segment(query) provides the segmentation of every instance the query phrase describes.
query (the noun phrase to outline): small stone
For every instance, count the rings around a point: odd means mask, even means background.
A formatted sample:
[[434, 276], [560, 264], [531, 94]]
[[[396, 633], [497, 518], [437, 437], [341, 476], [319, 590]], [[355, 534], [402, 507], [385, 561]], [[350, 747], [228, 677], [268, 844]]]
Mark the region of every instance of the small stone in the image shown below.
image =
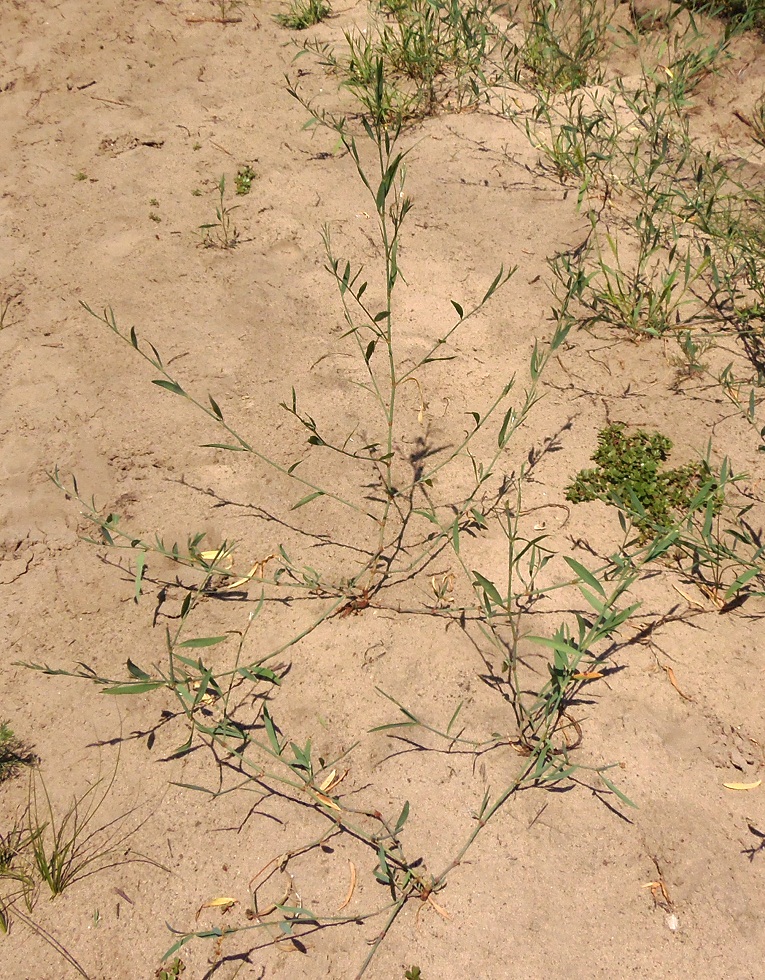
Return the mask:
[[747, 767], [747, 761], [743, 754], [737, 747], [734, 747], [730, 750], [729, 755], [730, 761], [733, 766], [741, 771], [745, 771]]

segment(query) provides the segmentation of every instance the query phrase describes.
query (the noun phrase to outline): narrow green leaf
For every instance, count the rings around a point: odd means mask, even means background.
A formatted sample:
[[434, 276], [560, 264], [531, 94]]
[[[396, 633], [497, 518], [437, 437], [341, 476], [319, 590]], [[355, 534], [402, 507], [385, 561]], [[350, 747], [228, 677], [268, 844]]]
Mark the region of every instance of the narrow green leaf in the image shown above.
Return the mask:
[[542, 360], [539, 351], [537, 342], [535, 342], [530, 361], [530, 374], [533, 381], [537, 381], [540, 375]]
[[380, 874], [375, 873], [378, 878], [388, 884], [392, 883], [392, 878], [389, 866], [388, 865], [385, 850], [381, 844], [378, 848], [379, 869]]
[[581, 767], [574, 765], [558, 769], [552, 769], [543, 773], [540, 777], [541, 781], [550, 783], [559, 781], [568, 778], [576, 772]]
[[579, 590], [590, 606], [598, 613], [602, 615], [605, 609], [605, 604], [601, 601], [580, 583], [578, 583]]
[[155, 366], [161, 369], [163, 367], [160, 355], [156, 348], [153, 344], [149, 343], [149, 345], [154, 353], [155, 359]]
[[135, 588], [134, 593], [134, 601], [138, 603], [141, 593], [142, 583], [146, 560], [145, 552], [141, 551], [138, 555], [136, 563]]
[[129, 659], [127, 661], [127, 669], [131, 676], [140, 680], [150, 680], [150, 675], [140, 668]]
[[494, 584], [475, 570], [471, 571], [475, 578], [474, 586], [479, 585], [489, 599], [497, 605], [503, 606], [503, 600]]
[[318, 490], [320, 491], [315, 491], [307, 495], [291, 507], [291, 510], [296, 510], [312, 501], [317, 498], [325, 495], [324, 491]]
[[562, 655], [565, 658], [567, 666], [571, 661], [575, 661], [580, 655], [581, 651], [565, 641], [559, 638], [550, 638], [531, 635], [525, 638], [531, 641], [552, 648], [555, 652]]
[[480, 527], [485, 528], [487, 527], [487, 523], [483, 515], [476, 508], [471, 508], [471, 514], [474, 520]]
[[724, 600], [727, 601], [741, 590], [749, 581], [762, 572], [761, 568], [753, 567], [740, 574], [729, 587], [724, 594]]
[[166, 686], [165, 681], [149, 681], [145, 682], [137, 681], [134, 683], [128, 683], [103, 689], [103, 693], [115, 695], [127, 695], [142, 694]]
[[152, 383], [171, 392], [185, 396], [185, 392], [179, 384], [173, 381], [162, 379], [154, 379]]
[[281, 755], [282, 749], [278, 739], [273, 721], [266, 705], [263, 706], [263, 718], [266, 731], [269, 741], [273, 750], [276, 755]]
[[592, 573], [587, 570], [581, 563], [570, 557], [564, 556], [564, 560], [579, 578], [593, 589], [604, 598], [606, 594], [602, 586]]
[[193, 742], [193, 731], [187, 741], [177, 748], [170, 754], [169, 758], [179, 758], [191, 751]]
[[419, 727], [419, 723], [414, 721], [410, 721], [408, 722], [404, 722], [390, 723], [374, 727], [368, 730], [371, 733], [379, 732], [402, 728]]
[[171, 781], [171, 785], [190, 790], [204, 793], [213, 797], [217, 796], [216, 792], [204, 787], [197, 785]]
[[459, 519], [455, 517], [452, 527], [452, 531], [451, 535], [452, 539], [452, 544], [456, 555], [459, 555], [460, 551]]
[[617, 786], [601, 772], [599, 775], [604, 784], [623, 802], [630, 807], [637, 809], [637, 805], [620, 790], [616, 787]]
[[209, 444], [202, 444], [200, 448], [216, 448], [236, 452], [243, 452], [247, 451], [244, 447], [235, 445], [219, 443], [213, 443]]
[[460, 304], [453, 300], [450, 301], [456, 311], [461, 320], [464, 318], [464, 313], [463, 308]]
[[346, 262], [346, 266], [339, 284], [341, 296], [347, 290], [349, 281], [350, 280], [351, 270], [350, 262]]
[[191, 607], [192, 601], [192, 592], [187, 592], [183, 600], [180, 612], [181, 619], [183, 620], [187, 615]]
[[679, 536], [679, 530], [675, 529], [665, 536], [653, 542], [646, 556], [646, 561], [652, 561], [664, 554], [672, 546]]
[[184, 641], [178, 644], [178, 647], [183, 648], [196, 648], [212, 646], [221, 643], [228, 639], [228, 635], [214, 637], [196, 638]]
[[238, 667], [238, 673], [244, 677], [254, 682], [266, 680], [278, 686], [281, 684], [281, 679], [272, 671], [265, 667], [251, 666], [249, 667]]
[[498, 445], [501, 449], [505, 445], [507, 438], [507, 430], [511, 423], [515, 418], [515, 413], [514, 408], [509, 408], [504, 417], [503, 422], [498, 435]]
[[504, 274], [504, 268], [502, 265], [495, 278], [482, 299], [480, 305], [483, 306], [495, 291], [499, 284]]
[[213, 411], [216, 416], [223, 422], [223, 415], [221, 410], [217, 403], [209, 393], [208, 398], [210, 402]]
[[396, 836], [403, 828], [408, 818], [409, 814], [410, 806], [408, 801], [406, 801], [394, 828], [394, 836]]
[[284, 914], [289, 916], [294, 920], [310, 922], [317, 922], [317, 916], [309, 909], [304, 906], [290, 906], [277, 903], [276, 908]]
[[449, 722], [446, 729], [446, 735], [450, 734], [450, 732], [463, 706], [464, 702], [461, 701], [458, 705]]
[[[192, 935], [183, 936], [183, 937], [172, 945], [163, 955], [161, 959], [163, 963], [175, 953], [195, 937]], [[170, 931], [175, 931], [167, 922], [166, 925]]]

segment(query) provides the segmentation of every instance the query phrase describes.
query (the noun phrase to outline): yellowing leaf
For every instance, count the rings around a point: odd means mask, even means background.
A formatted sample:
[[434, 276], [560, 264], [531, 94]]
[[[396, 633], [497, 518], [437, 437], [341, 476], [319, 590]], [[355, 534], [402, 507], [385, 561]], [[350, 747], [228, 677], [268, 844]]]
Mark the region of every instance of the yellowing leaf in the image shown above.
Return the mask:
[[763, 780], [759, 779], [757, 781], [749, 783], [729, 782], [723, 784], [725, 788], [738, 791], [745, 791], [752, 790], [760, 786]]
[[277, 557], [278, 555], [272, 554], [254, 564], [248, 573], [244, 576], [231, 583], [226, 584], [223, 590], [234, 590], [243, 586], [250, 582], [253, 578], [258, 579], [262, 579], [267, 565], [270, 561]]
[[199, 909], [196, 914], [197, 920], [203, 910], [209, 908], [219, 908], [223, 913], [238, 903], [235, 898], [227, 897], [216, 897], [204, 903]]
[[325, 792], [332, 786], [336, 779], [337, 773], [335, 769], [333, 769], [320, 785], [319, 789]]
[[234, 590], [250, 582], [260, 567], [260, 563], [254, 565], [248, 574], [225, 586], [225, 590]]
[[316, 792], [316, 795], [319, 801], [325, 805], [341, 813], [341, 808], [331, 799], [327, 796], [319, 792]]
[[703, 604], [692, 598], [688, 594], [682, 590], [675, 584], [673, 582], [672, 586], [676, 592], [682, 596], [688, 604], [698, 609], [702, 609], [704, 608]]
[[592, 671], [586, 672], [576, 673], [572, 675], [572, 679], [579, 680], [584, 680], [599, 679], [603, 677], [603, 673], [599, 671]]
[[319, 788], [323, 793], [328, 794], [345, 779], [350, 769], [346, 769], [339, 776], [334, 768], [323, 781], [320, 785]]

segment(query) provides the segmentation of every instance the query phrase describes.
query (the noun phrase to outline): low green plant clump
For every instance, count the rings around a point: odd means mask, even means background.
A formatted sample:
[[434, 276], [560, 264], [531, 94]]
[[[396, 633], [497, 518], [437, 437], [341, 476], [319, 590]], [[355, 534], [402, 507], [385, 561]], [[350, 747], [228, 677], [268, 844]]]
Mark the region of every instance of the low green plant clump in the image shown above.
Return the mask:
[[688, 510], [695, 495], [709, 473], [707, 465], [702, 461], [671, 469], [660, 469], [672, 452], [672, 441], [658, 432], [651, 434], [641, 430], [628, 434], [625, 423], [617, 422], [608, 426], [599, 433], [597, 450], [592, 458], [598, 468], [581, 471], [566, 491], [566, 498], [574, 503], [598, 500], [626, 507], [632, 512], [637, 526], [645, 536], [672, 525], [677, 514]]
[[281, 26], [294, 30], [304, 30], [321, 22], [330, 16], [332, 12], [330, 5], [322, 0], [293, 0], [287, 13], [278, 15], [275, 18]]
[[[357, 27], [344, 31], [344, 42], [338, 47], [315, 40], [305, 45], [304, 50], [318, 56], [319, 64], [342, 78], [341, 86], [353, 94], [366, 113], [379, 113], [391, 126], [445, 111], [463, 111], [485, 103], [492, 84], [507, 73], [505, 58], [511, 47], [506, 34], [493, 19], [491, 0], [381, 0], [378, 6], [371, 8], [372, 16], [368, 27], [363, 30]], [[377, 90], [377, 63], [381, 59], [385, 67], [382, 91]]]
[[253, 168], [249, 164], [240, 168], [235, 177], [236, 194], [242, 196], [249, 194], [251, 189], [252, 183], [255, 179], [257, 175]]
[[173, 960], [157, 970], [155, 974], [156, 980], [178, 980], [185, 971], [186, 967], [180, 957], [175, 957]]
[[614, 3], [597, 0], [578, 0], [565, 4], [557, 3], [553, 0], [531, 0], [531, 22], [527, 29], [524, 42], [517, 52], [520, 64], [533, 78], [540, 88], [552, 92], [564, 92], [577, 89], [592, 82], [600, 83], [603, 73], [598, 62], [605, 48], [607, 35], [616, 7]]
[[687, 8], [721, 18], [735, 24], [741, 24], [748, 28], [756, 29], [761, 32], [765, 30], [765, 0], [683, 0], [682, 5]]
[[761, 145], [765, 147], [765, 91], [756, 102], [754, 108], [753, 117], [751, 122], [755, 140]]

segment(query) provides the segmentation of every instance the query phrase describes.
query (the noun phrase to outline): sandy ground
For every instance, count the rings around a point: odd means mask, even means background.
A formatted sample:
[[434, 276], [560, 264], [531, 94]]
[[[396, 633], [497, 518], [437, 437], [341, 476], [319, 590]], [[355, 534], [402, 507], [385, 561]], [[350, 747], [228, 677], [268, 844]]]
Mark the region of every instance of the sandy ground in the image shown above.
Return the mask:
[[[73, 884], [52, 902], [43, 894], [31, 914], [95, 980], [149, 980], [178, 931], [247, 924], [248, 886], [265, 865], [332, 829], [316, 808], [244, 789], [213, 800], [176, 784], [234, 785], [232, 776], [202, 748], [180, 759], [167, 758], [185, 738], [182, 722], [164, 724], [170, 696], [105, 697], [96, 685], [13, 665], [28, 661], [73, 670], [83, 662], [104, 677], [125, 677], [125, 663], [159, 664], [176, 599], [157, 605], [162, 582], [175, 580], [171, 562], [150, 561], [139, 604], [127, 555], [86, 544], [80, 510], [45, 475], [56, 466], [138, 533], [174, 541], [204, 529], [210, 547], [234, 538], [244, 567], [284, 548], [339, 582], [350, 547], [365, 547], [370, 528], [329, 502], [289, 512], [300, 492], [253, 459], [199, 446], [221, 439], [216, 427], [182, 400], [152, 386], [153, 370], [79, 305], [113, 309], [119, 325], [151, 340], [188, 390], [204, 400], [209, 390], [242, 434], [284, 462], [297, 458], [306, 440], [281, 407], [294, 387], [315, 419], [366, 435], [337, 292], [325, 270], [320, 231], [329, 221], [340, 252], [374, 264], [379, 256], [368, 198], [329, 134], [302, 129], [307, 112], [288, 95], [284, 75], [301, 69], [307, 93], [336, 85], [306, 59], [293, 66], [293, 36], [274, 22], [276, 3], [247, 4], [234, 24], [215, 23], [212, 4], [170, 0], [2, 0], [0, 68], [0, 298], [9, 300], [0, 340], [6, 380], [0, 395], [0, 620], [4, 642], [0, 714], [34, 746], [56, 807], [117, 771], [96, 823], [117, 820], [115, 865]], [[765, 853], [755, 853], [765, 827], [764, 790], [735, 793], [722, 783], [756, 781], [764, 767], [762, 608], [755, 600], [726, 615], [678, 579], [659, 575], [640, 584], [641, 612], [623, 631], [607, 677], [575, 709], [584, 734], [576, 761], [591, 765], [619, 762], [617, 782], [639, 808], [621, 807], [582, 785], [517, 793], [486, 828], [433, 904], [407, 905], [366, 974], [392, 980], [416, 964], [425, 978], [763, 977]], [[426, 417], [420, 428], [415, 387], [403, 396], [409, 420], [401, 451], [453, 442], [466, 417], [515, 372], [524, 377], [535, 337], [550, 336], [546, 257], [576, 243], [584, 226], [567, 191], [543, 173], [522, 131], [498, 116], [478, 113], [431, 118], [404, 135], [414, 210], [402, 243], [402, 349], [416, 355], [454, 317], [449, 301], [475, 302], [503, 260], [520, 268], [484, 314], [467, 324], [457, 343], [459, 362], [435, 366], [425, 382]], [[477, 739], [513, 729], [508, 704], [486, 681], [479, 640], [427, 613], [433, 598], [419, 585], [357, 614], [334, 618], [278, 659], [289, 670], [271, 705], [282, 732], [328, 759], [348, 751], [344, 803], [394, 815], [410, 802], [405, 844], [432, 872], [446, 866], [467, 836], [486, 786], [497, 792], [512, 779], [520, 760], [509, 744], [476, 758], [426, 736], [419, 747], [367, 730], [401, 718], [380, 688], [443, 728], [461, 700], [464, 731]], [[619, 539], [614, 512], [599, 503], [565, 509], [565, 488], [592, 454], [597, 432], [612, 418], [670, 433], [681, 462], [704, 452], [709, 441], [751, 477], [747, 489], [760, 506], [765, 471], [750, 430], [713, 389], [681, 385], [669, 346], [574, 333], [546, 376], [545, 397], [513, 444], [507, 473], [533, 458], [524, 498], [558, 550], [588, 562]], [[243, 977], [354, 977], [382, 923], [375, 919], [314, 932], [295, 943], [272, 944], [273, 930], [183, 948], [184, 980]], [[358, 880], [344, 914], [362, 915], [386, 904], [370, 850], [342, 834], [295, 858], [264, 887], [260, 906], [290, 896], [324, 915], [335, 915], [349, 892], [352, 861]], [[699, 95], [696, 126], [732, 156], [747, 153], [762, 179], [765, 166], [733, 109], [748, 110], [765, 81], [764, 50], [751, 38]], [[39, 934], [18, 920], [0, 943], [0, 977], [45, 980], [79, 975]], [[313, 615], [296, 603], [268, 606], [247, 638], [251, 659], [276, 647]], [[259, 597], [254, 587], [245, 599], [206, 603], [195, 626], [201, 636], [243, 628]], [[212, 220], [221, 173], [241, 242], [231, 250], [201, 247], [199, 226]], [[22, 778], [2, 787], [0, 811], [6, 828], [27, 797]], [[312, 472], [342, 490], [356, 478], [319, 456]], [[359, 10], [345, 9], [313, 34], [333, 39]], [[233, 195], [235, 173], [248, 163], [256, 173], [249, 196]], [[497, 541], [473, 546], [484, 567], [501, 560]], [[557, 625], [563, 605], [554, 601], [540, 613], [539, 631]], [[230, 911], [200, 907], [219, 895], [238, 899]], [[452, 569], [444, 552], [428, 575]]]

